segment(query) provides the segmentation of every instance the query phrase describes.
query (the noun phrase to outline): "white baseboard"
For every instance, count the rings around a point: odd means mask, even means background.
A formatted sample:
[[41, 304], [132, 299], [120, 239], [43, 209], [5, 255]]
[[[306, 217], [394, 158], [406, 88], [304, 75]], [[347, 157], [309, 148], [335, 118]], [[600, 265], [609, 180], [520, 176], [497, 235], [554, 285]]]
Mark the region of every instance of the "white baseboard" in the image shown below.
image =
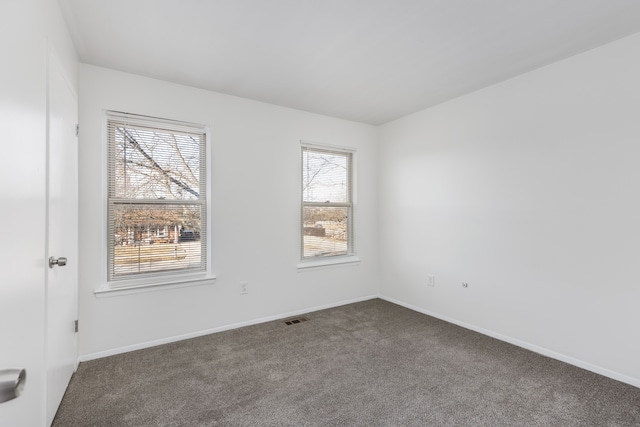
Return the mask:
[[439, 319], [485, 335], [517, 346], [566, 363], [633, 386], [640, 388], [640, 379], [632, 377], [576, 359], [536, 345], [507, 336], [448, 317], [386, 296], [378, 295], [378, 298], [382, 299], [420, 313], [434, 317]]
[[218, 327], [170, 337], [107, 350], [83, 355], [79, 356], [78, 361], [83, 362], [142, 349], [148, 348], [179, 341], [243, 327], [291, 317], [322, 310], [378, 298], [377, 294], [367, 296], [308, 308], [237, 323], [225, 325]]
[[367, 296], [294, 311], [260, 318], [180, 335], [117, 348], [79, 356], [78, 361], [83, 362], [137, 350], [148, 348], [179, 341], [243, 327], [296, 316], [303, 314], [369, 300], [379, 298], [412, 310], [462, 327], [534, 352], [604, 376], [630, 385], [640, 388], [640, 379], [628, 376], [542, 347], [461, 321], [440, 314], [384, 295], [375, 294]]

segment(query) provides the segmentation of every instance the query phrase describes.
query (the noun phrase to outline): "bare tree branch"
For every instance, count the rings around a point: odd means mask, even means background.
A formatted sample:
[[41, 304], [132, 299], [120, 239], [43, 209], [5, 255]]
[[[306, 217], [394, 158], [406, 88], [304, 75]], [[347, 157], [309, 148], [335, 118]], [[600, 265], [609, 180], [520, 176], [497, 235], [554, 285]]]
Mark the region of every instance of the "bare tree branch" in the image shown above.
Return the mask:
[[172, 182], [179, 187], [183, 189], [196, 197], [199, 197], [199, 193], [193, 189], [183, 182], [177, 179], [170, 175], [169, 171], [164, 170], [143, 148], [129, 131], [128, 129], [124, 128], [118, 128], [122, 133], [131, 145], [144, 157], [150, 162], [153, 167], [164, 175]]
[[[193, 182], [198, 182], [198, 178], [196, 178], [190, 166], [185, 160], [180, 149], [179, 149], [175, 135], [172, 135], [171, 142], [171, 144], [175, 151], [179, 157], [181, 163], [189, 173]], [[196, 142], [194, 138], [190, 136], [193, 142]]]

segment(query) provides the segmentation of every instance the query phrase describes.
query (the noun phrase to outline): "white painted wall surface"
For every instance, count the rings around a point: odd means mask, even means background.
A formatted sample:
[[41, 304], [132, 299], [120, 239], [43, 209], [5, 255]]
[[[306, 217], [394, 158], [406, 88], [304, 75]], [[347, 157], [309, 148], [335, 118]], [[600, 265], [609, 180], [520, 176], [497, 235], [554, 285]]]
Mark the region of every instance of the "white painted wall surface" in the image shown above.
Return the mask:
[[[640, 220], [640, 35], [635, 35], [390, 123], [381, 127], [379, 218], [381, 226], [380, 247], [382, 274], [381, 292], [386, 297], [545, 352], [640, 386]], [[427, 287], [428, 274], [435, 275], [435, 287]]]
[[[80, 65], [80, 139], [79, 143], [80, 209], [80, 356], [86, 359], [231, 325], [375, 295], [378, 290], [377, 259], [377, 131], [375, 127], [303, 112], [87, 65]], [[205, 124], [210, 127], [213, 156], [212, 258], [216, 284], [96, 298], [93, 290], [104, 282], [104, 179], [103, 110], [113, 110]], [[361, 263], [300, 272], [296, 268], [299, 257], [300, 186], [300, 139], [357, 148], [357, 245]], [[240, 296], [240, 281], [249, 281], [249, 294]]]
[[0, 426], [37, 426], [45, 424], [45, 275], [46, 267], [45, 240], [47, 115], [47, 50], [53, 52], [60, 60], [71, 85], [75, 87], [77, 58], [56, 2], [41, 0], [23, 0], [0, 3], [0, 53], [3, 59], [0, 69], [0, 118], [3, 154], [0, 159], [1, 198], [0, 221], [3, 225], [0, 245], [0, 368], [27, 368], [27, 382], [22, 396], [0, 405]]

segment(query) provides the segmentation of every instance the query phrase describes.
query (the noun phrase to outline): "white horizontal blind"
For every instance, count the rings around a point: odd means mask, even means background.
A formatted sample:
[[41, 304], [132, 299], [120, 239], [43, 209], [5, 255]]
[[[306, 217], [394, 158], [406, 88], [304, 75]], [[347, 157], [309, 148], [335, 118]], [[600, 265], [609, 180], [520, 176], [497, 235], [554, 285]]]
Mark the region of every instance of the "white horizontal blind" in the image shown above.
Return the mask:
[[108, 163], [108, 280], [112, 282], [112, 286], [118, 286], [118, 280], [149, 276], [164, 276], [168, 274], [201, 271], [206, 271], [207, 248], [206, 177], [206, 136], [204, 127], [166, 120], [121, 113], [107, 112]]
[[302, 146], [302, 225], [301, 258], [305, 260], [323, 257], [349, 255], [354, 253], [353, 230], [353, 182], [352, 175], [353, 153], [349, 151]]

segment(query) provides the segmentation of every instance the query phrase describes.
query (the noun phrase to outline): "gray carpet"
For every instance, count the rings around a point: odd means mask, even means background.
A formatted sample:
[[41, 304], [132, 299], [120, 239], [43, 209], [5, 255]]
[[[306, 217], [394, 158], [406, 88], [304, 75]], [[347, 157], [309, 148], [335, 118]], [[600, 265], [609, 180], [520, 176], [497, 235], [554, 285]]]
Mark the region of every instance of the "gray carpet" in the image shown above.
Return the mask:
[[640, 426], [640, 389], [589, 372], [381, 300], [372, 300], [307, 314], [307, 322], [290, 325], [276, 321], [87, 362], [81, 363], [68, 388], [53, 425], [60, 426]]

